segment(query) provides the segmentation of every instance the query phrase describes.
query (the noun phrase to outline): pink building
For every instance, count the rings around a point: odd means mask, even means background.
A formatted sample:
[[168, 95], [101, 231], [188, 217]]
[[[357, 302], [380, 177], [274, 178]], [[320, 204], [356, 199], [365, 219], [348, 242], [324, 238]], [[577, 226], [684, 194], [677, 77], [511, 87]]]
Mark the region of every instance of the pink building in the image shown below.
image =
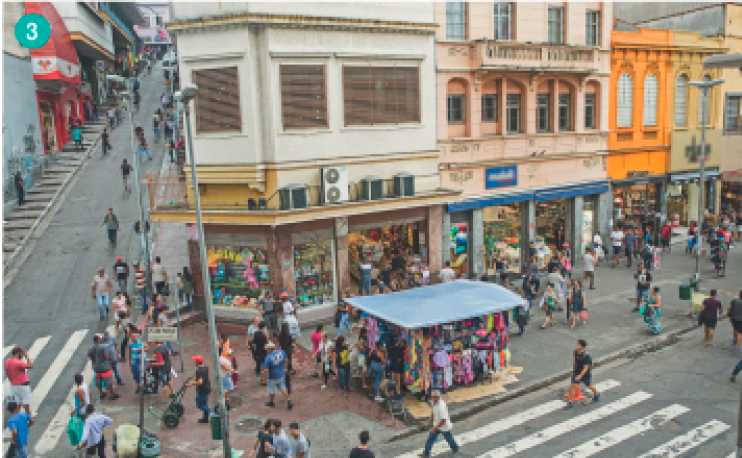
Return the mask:
[[454, 231], [444, 252], [461, 275], [493, 274], [497, 255], [509, 261], [510, 271], [520, 271], [520, 247], [533, 244], [540, 262], [545, 262], [559, 250], [570, 247], [575, 259], [591, 244], [593, 236], [599, 229], [605, 234], [609, 223], [611, 201], [606, 172], [610, 62], [611, 3], [540, 3], [449, 2], [436, 4], [438, 92], [438, 132], [442, 186], [464, 191], [464, 201], [448, 206], [447, 222]]

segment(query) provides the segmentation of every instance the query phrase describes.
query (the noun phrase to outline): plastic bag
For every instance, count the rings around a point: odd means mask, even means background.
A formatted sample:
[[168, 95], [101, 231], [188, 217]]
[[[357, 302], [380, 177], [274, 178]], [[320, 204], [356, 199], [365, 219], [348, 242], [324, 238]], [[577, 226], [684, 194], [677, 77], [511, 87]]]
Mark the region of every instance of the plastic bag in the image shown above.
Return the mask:
[[83, 432], [83, 422], [76, 414], [70, 417], [67, 430], [69, 440], [71, 445], [75, 446], [79, 444], [81, 440]]

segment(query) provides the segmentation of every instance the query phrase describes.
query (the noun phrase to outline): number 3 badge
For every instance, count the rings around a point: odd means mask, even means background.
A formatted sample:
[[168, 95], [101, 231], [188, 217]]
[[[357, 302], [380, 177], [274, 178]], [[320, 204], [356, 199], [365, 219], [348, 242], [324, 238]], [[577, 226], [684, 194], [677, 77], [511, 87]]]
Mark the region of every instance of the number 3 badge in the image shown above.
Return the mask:
[[26, 48], [33, 49], [39, 48], [45, 45], [48, 41], [50, 37], [50, 24], [43, 16], [36, 14], [30, 14], [22, 17], [15, 26], [15, 35], [21, 45]]

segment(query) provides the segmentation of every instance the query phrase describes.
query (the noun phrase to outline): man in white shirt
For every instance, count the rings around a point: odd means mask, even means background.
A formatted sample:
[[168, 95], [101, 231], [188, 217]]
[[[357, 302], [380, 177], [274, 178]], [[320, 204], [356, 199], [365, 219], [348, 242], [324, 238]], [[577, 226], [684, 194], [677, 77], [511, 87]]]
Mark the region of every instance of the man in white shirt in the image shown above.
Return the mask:
[[443, 435], [453, 453], [459, 453], [459, 447], [455, 441], [451, 433], [452, 425], [446, 404], [441, 398], [438, 390], [431, 391], [432, 419], [432, 427], [429, 431], [429, 433], [422, 456], [427, 457], [431, 457], [431, 450], [439, 434]]
[[[594, 250], [596, 255], [599, 259], [601, 257], [598, 253], [602, 253], [602, 257], [606, 257], [605, 256], [605, 250], [603, 242], [602, 235], [600, 231], [599, 231], [593, 236]], [[597, 249], [600, 247], [600, 250]]]
[[588, 278], [590, 281], [590, 289], [595, 290], [594, 283], [595, 266], [598, 261], [597, 256], [593, 253], [591, 251], [589, 247], [586, 247], [583, 256], [583, 264], [584, 276], [582, 284], [585, 286]]
[[447, 283], [453, 281], [455, 278], [455, 273], [451, 267], [450, 266], [450, 261], [446, 261], [445, 266], [440, 272], [439, 274], [442, 283]]
[[84, 423], [83, 432], [80, 442], [75, 448], [79, 450], [83, 448], [87, 448], [87, 456], [92, 456], [96, 454], [101, 458], [105, 458], [105, 441], [102, 430], [112, 424], [112, 419], [104, 415], [96, 413], [93, 404], [88, 404], [86, 410], [86, 418]]
[[623, 243], [624, 238], [624, 234], [620, 227], [616, 227], [611, 234], [611, 238], [614, 251], [614, 264], [613, 268], [616, 268], [618, 264], [621, 250]]

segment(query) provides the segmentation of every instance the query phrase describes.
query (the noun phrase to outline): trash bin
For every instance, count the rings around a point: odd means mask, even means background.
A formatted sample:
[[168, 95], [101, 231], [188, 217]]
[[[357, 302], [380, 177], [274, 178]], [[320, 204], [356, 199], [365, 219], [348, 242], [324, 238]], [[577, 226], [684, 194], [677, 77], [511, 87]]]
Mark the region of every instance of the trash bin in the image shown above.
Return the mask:
[[679, 287], [679, 299], [682, 300], [690, 300], [691, 298], [691, 284], [688, 282], [680, 282]]
[[212, 435], [212, 440], [222, 440], [222, 428], [220, 415], [217, 413], [212, 411], [210, 419], [210, 423]]
[[691, 279], [690, 284], [690, 288], [694, 290], [692, 291], [699, 292], [700, 292], [700, 287], [699, 282], [693, 279]]

